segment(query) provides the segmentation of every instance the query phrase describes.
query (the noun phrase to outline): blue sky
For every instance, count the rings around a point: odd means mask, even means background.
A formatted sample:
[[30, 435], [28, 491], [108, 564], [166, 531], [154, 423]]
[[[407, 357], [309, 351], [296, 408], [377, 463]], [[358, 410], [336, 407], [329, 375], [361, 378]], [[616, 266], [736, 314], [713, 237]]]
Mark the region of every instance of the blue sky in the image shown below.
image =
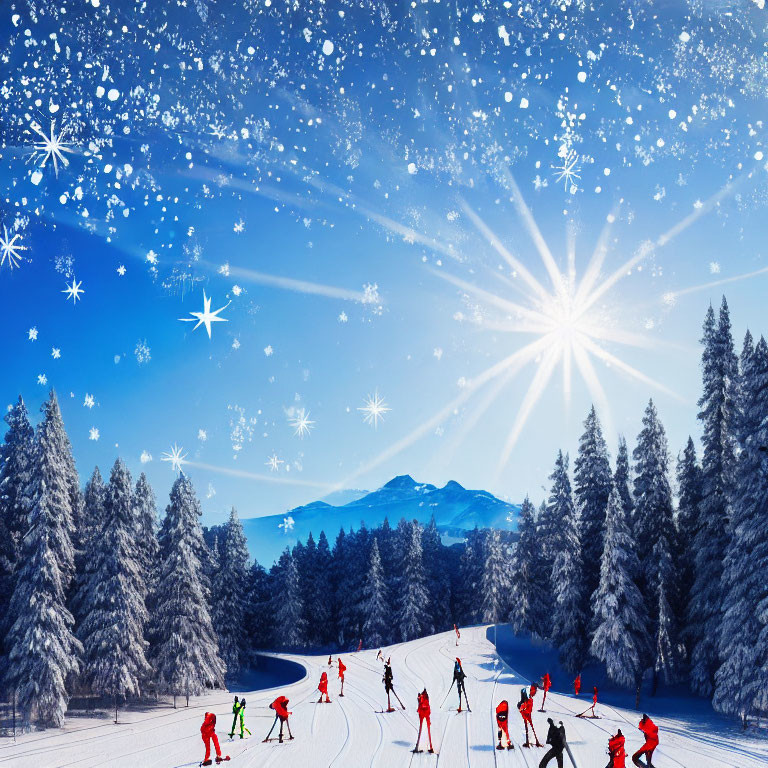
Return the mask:
[[[5, 350], [0, 400], [9, 404], [21, 392], [35, 412], [50, 386], [57, 388], [83, 480], [97, 463], [104, 473], [119, 454], [135, 473], [146, 470], [163, 506], [174, 475], [161, 457], [174, 443], [183, 448], [209, 523], [223, 521], [231, 504], [244, 516], [280, 513], [341, 486], [372, 488], [403, 472], [439, 485], [450, 479], [512, 499], [541, 498], [558, 447], [574, 452], [588, 406], [596, 401], [613, 453], [620, 431], [632, 446], [648, 396], [656, 400], [675, 455], [696, 424], [700, 327], [708, 304], [727, 294], [738, 345], [747, 326], [761, 334], [768, 273], [743, 277], [766, 268], [765, 65], [765, 15], [755, 7], [734, 18], [719, 8], [670, 3], [658, 15], [631, 2], [590, 14], [574, 5], [522, 17], [497, 5], [424, 6], [404, 12], [309, 6], [293, 13], [269, 5], [222, 20], [206, 4], [169, 10], [167, 30], [156, 16], [101, 2], [100, 8], [69, 3], [67, 17], [1, 19], [14, 30], [3, 51], [9, 63], [0, 110], [1, 223], [25, 246], [18, 268], [0, 267]], [[552, 292], [543, 241], [567, 282], [570, 249], [578, 285], [610, 216], [612, 220], [594, 289], [618, 270], [622, 276], [594, 301], [569, 339], [586, 337], [615, 358], [611, 364], [590, 352], [595, 379], [587, 385], [574, 359], [568, 399], [560, 359], [521, 411], [537, 371], [542, 375], [561, 331], [495, 391], [498, 378], [474, 389], [483, 371], [545, 336], [527, 312], [552, 313], [533, 284]], [[56, 175], [33, 145], [52, 122], [68, 126], [69, 164]], [[212, 337], [179, 319], [203, 308], [203, 290], [227, 321], [212, 324]], [[375, 430], [359, 409], [377, 390], [390, 409]], [[87, 47], [88, 34], [112, 23], [116, 34], [101, 49]], [[315, 424], [301, 440], [289, 420], [303, 407]], [[66, 41], [83, 55], [61, 77]], [[74, 277], [85, 292], [76, 305], [62, 292]], [[579, 178], [557, 181], [568, 158]], [[42, 73], [31, 88], [22, 78], [33, 70]], [[265, 464], [273, 453], [283, 462], [275, 472]], [[620, 370], [617, 358], [646, 378]], [[147, 41], [162, 43], [153, 60]]]

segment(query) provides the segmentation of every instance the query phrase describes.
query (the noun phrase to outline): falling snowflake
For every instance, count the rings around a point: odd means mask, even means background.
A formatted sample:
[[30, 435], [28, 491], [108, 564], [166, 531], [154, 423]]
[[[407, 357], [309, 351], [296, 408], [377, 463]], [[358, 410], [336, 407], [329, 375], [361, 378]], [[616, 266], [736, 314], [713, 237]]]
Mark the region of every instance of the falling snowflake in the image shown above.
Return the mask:
[[216, 495], [216, 491], [213, 485], [209, 482], [208, 484], [206, 496], [208, 499], [212, 498]]
[[126, 274], [126, 270], [125, 266], [121, 264], [117, 269], [117, 273], [119, 276], [123, 276]]
[[239, 234], [245, 232], [245, 222], [241, 219], [233, 225], [233, 232]]
[[207, 431], [203, 429], [199, 429], [198, 431], [198, 435], [197, 436], [199, 441], [205, 442], [207, 439]]
[[85, 292], [80, 286], [82, 285], [82, 281], [78, 282], [73, 278], [72, 281], [72, 285], [61, 291], [63, 293], [67, 294], [67, 300], [72, 297], [73, 301], [73, 304], [76, 304], [81, 295]]
[[84, 407], [91, 409], [95, 406], [95, 400], [93, 395], [86, 393], [84, 399], [84, 404], [83, 402]]
[[279, 524], [278, 527], [283, 529], [283, 533], [286, 534], [294, 529], [295, 523], [294, 519], [289, 515], [284, 518], [282, 523]]
[[272, 356], [273, 352], [273, 346], [269, 345], [263, 349], [265, 356], [269, 357]]
[[39, 168], [44, 168], [50, 159], [54, 167], [54, 174], [58, 177], [59, 163], [66, 167], [70, 164], [64, 153], [72, 153], [72, 143], [65, 140], [70, 129], [67, 125], [63, 126], [57, 135], [54, 120], [51, 120], [50, 134], [46, 135], [40, 125], [34, 121], [30, 124], [31, 129], [41, 138], [34, 143], [35, 150], [32, 156], [33, 160], [38, 162]]
[[0, 269], [7, 261], [10, 270], [12, 270], [19, 265], [23, 258], [18, 251], [26, 250], [26, 247], [17, 242], [21, 237], [20, 233], [16, 233], [11, 236], [6, 226], [3, 224], [3, 234], [0, 238]]
[[53, 347], [51, 353], [53, 359], [60, 359], [61, 356], [61, 352], [59, 348], [57, 348]]
[[284, 461], [279, 459], [275, 453], [273, 453], [264, 464], [269, 467], [271, 471], [279, 471], [280, 465], [284, 463]]
[[227, 318], [218, 317], [219, 313], [228, 307], [231, 302], [229, 302], [225, 305], [217, 310], [211, 312], [211, 306], [212, 300], [206, 296], [205, 290], [203, 290], [204, 307], [202, 312], [190, 312], [193, 318], [179, 318], [180, 321], [191, 322], [198, 320], [192, 331], [196, 330], [200, 325], [204, 324], [210, 340], [211, 336], [211, 324], [214, 322], [227, 322]]
[[343, 311], [338, 315], [338, 321], [341, 323], [346, 323], [348, 322], [348, 318], [347, 314]]
[[309, 434], [315, 423], [314, 421], [309, 419], [310, 413], [306, 411], [303, 408], [298, 410], [296, 414], [289, 419], [289, 423], [294, 430], [294, 435], [299, 437], [302, 439]]
[[96, 441], [98, 441], [100, 437], [100, 433], [97, 427], [91, 427], [89, 431], [89, 440]]
[[47, 377], [45, 374], [41, 374], [37, 376], [37, 381], [41, 386], [45, 386], [47, 383]]
[[232, 349], [237, 350], [240, 348], [241, 344], [238, 338], [234, 338], [232, 342]]
[[147, 344], [146, 340], [141, 340], [137, 342], [134, 352], [137, 362], [140, 365], [147, 363], [151, 361], [151, 352], [150, 348]]
[[151, 454], [145, 450], [141, 452], [140, 458], [140, 463], [145, 464], [150, 462], [154, 459], [153, 458]]
[[364, 406], [358, 408], [364, 415], [364, 419], [365, 423], [371, 424], [377, 429], [379, 421], [383, 419], [383, 415], [391, 410], [387, 405], [384, 399], [379, 396], [378, 390], [376, 390], [373, 396], [368, 395]]
[[565, 189], [572, 194], [576, 192], [578, 188], [576, 183], [581, 177], [580, 173], [581, 169], [577, 164], [579, 160], [579, 155], [575, 150], [566, 148], [566, 145], [561, 145], [558, 155], [561, 159], [561, 165], [557, 166], [552, 166], [556, 173], [556, 182], [563, 181]]
[[443, 349], [438, 347], [435, 347], [433, 351], [433, 356], [439, 361], [440, 361], [443, 355]]
[[721, 270], [720, 264], [716, 261], [712, 261], [709, 265], [709, 269], [711, 274], [719, 274]]
[[38, 336], [38, 331], [36, 327], [33, 327], [28, 330], [28, 340], [35, 341], [37, 340]]
[[241, 295], [242, 291], [242, 289], [239, 285], [235, 284], [232, 288], [232, 292], [236, 297]]
[[146, 255], [146, 260], [150, 265], [155, 266], [158, 264], [158, 255], [151, 249]]
[[186, 458], [187, 454], [183, 452], [183, 448], [178, 447], [175, 442], [172, 447], [161, 455], [161, 461], [170, 462], [172, 470], [182, 472], [182, 466], [187, 463]]

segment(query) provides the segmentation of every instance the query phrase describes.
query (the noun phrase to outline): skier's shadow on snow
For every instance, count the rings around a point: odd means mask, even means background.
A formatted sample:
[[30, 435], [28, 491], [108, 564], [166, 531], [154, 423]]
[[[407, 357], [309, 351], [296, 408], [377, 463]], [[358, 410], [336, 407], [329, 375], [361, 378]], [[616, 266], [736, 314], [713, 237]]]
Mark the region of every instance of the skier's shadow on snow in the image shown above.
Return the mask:
[[471, 748], [474, 751], [481, 751], [485, 752], [492, 751], [496, 748], [495, 747], [487, 744], [480, 744], [478, 745], [472, 745]]
[[392, 742], [392, 743], [399, 746], [410, 746], [412, 742], [401, 740], [396, 740]]

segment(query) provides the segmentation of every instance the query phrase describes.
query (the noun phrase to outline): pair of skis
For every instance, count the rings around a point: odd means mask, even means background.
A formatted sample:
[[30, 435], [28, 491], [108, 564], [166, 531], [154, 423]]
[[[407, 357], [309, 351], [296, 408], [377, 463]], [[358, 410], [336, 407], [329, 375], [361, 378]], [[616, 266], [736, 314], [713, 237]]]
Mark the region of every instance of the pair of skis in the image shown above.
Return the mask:
[[[455, 682], [455, 678], [454, 678], [444, 699], [440, 706], [440, 710], [445, 703], [446, 703], [447, 699], [450, 694], [452, 689]], [[465, 687], [462, 688], [464, 694], [464, 698], [466, 702], [468, 712], [472, 711], [470, 706], [468, 700]]]

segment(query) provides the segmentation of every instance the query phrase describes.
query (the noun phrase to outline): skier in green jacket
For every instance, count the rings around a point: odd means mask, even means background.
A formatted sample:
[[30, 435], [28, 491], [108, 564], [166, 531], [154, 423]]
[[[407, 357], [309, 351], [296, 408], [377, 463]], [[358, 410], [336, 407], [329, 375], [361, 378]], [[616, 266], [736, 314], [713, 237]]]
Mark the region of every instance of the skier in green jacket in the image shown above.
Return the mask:
[[233, 706], [233, 723], [229, 737], [233, 739], [237, 726], [238, 715], [240, 722], [240, 739], [244, 738], [244, 731], [246, 730], [244, 726], [244, 711], [246, 703], [245, 698], [239, 701], [237, 696], [235, 696]]

